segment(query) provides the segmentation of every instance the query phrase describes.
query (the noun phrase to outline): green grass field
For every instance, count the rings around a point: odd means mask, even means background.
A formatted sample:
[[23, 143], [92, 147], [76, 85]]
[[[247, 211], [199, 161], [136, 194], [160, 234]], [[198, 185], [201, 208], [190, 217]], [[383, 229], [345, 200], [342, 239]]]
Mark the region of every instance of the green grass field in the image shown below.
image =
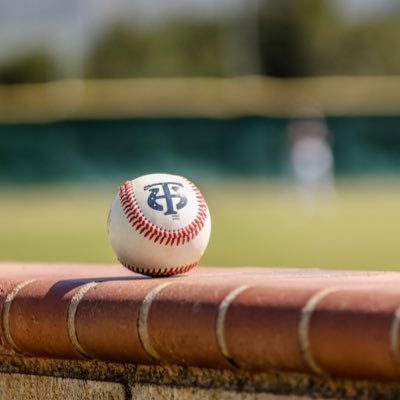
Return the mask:
[[[337, 268], [346, 269], [400, 269], [400, 186], [394, 182], [342, 182], [338, 186], [336, 199], [332, 202], [318, 205], [312, 210], [306, 208], [299, 202], [295, 192], [281, 185], [259, 181], [250, 183], [200, 184], [210, 208], [212, 217], [212, 233], [209, 247], [201, 262], [202, 265], [235, 266], [263, 265], [268, 266]], [[107, 212], [118, 187], [55, 186], [14, 189], [0, 189], [0, 260], [53, 261], [116, 262], [108, 241], [106, 230]]]

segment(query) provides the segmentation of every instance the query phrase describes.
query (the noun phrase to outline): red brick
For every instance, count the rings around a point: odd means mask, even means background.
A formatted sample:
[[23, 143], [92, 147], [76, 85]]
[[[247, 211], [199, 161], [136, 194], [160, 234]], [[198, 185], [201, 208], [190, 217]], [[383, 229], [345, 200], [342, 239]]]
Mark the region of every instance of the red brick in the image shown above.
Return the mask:
[[309, 333], [310, 351], [317, 364], [330, 374], [349, 377], [360, 376], [372, 378], [399, 378], [399, 372], [395, 367], [391, 353], [390, 334], [395, 311], [400, 305], [400, 293], [387, 288], [378, 289], [369, 287], [359, 289], [355, 288], [342, 290], [329, 294], [318, 303], [310, 319]]
[[94, 358], [121, 361], [126, 361], [151, 364], [152, 360], [142, 347], [138, 333], [138, 326], [139, 310], [147, 293], [165, 281], [161, 279], [136, 278], [124, 280], [117, 279], [100, 283], [84, 295], [78, 306], [76, 314], [76, 332], [79, 342], [89, 356]]
[[18, 348], [24, 352], [33, 355], [60, 358], [82, 358], [82, 356], [75, 350], [70, 341], [67, 328], [67, 314], [70, 301], [76, 291], [84, 284], [88, 282], [87, 280], [78, 280], [67, 279], [63, 280], [41, 280], [35, 281], [21, 289], [17, 294], [13, 300], [10, 309], [10, 333]]
[[230, 367], [229, 363], [223, 356], [218, 346], [215, 330], [219, 305], [223, 299], [237, 284], [232, 284], [220, 278], [216, 278], [214, 283], [210, 282], [206, 284], [200, 282], [186, 282], [179, 280], [162, 290], [153, 301], [149, 312], [148, 327], [151, 344], [163, 362], [175, 363], [189, 365], [219, 367]]

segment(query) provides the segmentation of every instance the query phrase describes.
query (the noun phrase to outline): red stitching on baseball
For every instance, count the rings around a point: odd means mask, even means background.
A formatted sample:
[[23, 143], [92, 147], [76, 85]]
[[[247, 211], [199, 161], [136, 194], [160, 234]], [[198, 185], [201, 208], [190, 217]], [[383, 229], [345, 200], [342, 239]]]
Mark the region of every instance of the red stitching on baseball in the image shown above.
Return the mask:
[[122, 265], [134, 272], [139, 273], [145, 275], [156, 277], [166, 277], [178, 274], [182, 274], [187, 272], [197, 266], [198, 262], [178, 267], [169, 268], [165, 269], [159, 268], [155, 268], [147, 269], [133, 266], [119, 260]]
[[207, 215], [207, 206], [202, 195], [196, 186], [190, 181], [185, 178], [183, 178], [191, 187], [198, 202], [198, 209], [197, 214], [192, 222], [188, 225], [182, 228], [174, 230], [162, 229], [150, 222], [142, 213], [136, 199], [133, 189], [131, 181], [126, 181], [120, 188], [119, 193], [121, 205], [127, 219], [133, 228], [140, 234], [156, 243], [173, 246], [177, 246], [185, 244], [197, 236], [204, 226]]

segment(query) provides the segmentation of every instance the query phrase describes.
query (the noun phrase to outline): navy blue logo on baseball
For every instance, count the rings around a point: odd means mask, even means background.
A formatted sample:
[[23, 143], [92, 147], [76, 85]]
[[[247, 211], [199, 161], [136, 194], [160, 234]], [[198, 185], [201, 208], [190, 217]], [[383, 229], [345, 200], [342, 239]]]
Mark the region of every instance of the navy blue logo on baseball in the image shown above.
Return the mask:
[[[148, 205], [153, 209], [161, 212], [165, 211], [163, 215], [168, 215], [177, 216], [178, 212], [176, 211], [181, 209], [187, 205], [187, 197], [182, 193], [181, 189], [184, 187], [183, 184], [176, 182], [166, 182], [162, 183], [156, 183], [144, 186], [144, 190], [149, 190], [150, 194], [147, 201]], [[179, 199], [177, 200], [174, 203], [174, 199]]]

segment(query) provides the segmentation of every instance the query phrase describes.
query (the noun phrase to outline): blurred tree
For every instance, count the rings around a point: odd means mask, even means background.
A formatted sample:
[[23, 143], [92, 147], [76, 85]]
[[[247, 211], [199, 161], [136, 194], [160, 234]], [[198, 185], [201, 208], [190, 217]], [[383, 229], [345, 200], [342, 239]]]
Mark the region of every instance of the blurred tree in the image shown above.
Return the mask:
[[153, 31], [150, 40], [150, 50], [148, 62], [149, 75], [170, 76], [218, 76], [222, 74], [222, 64], [220, 52], [220, 31], [219, 27], [216, 23], [203, 21], [192, 21], [191, 23], [183, 22], [174, 22], [164, 26], [158, 31]]
[[261, 72], [265, 74], [280, 77], [289, 77], [342, 74], [347, 75], [372, 74], [400, 74], [400, 11], [393, 10], [392, 16], [374, 15], [371, 19], [347, 20], [335, 9], [332, 2], [328, 0], [266, 0], [261, 3], [259, 15]]
[[343, 24], [329, 2], [325, 0], [269, 0], [261, 3], [259, 15], [261, 71], [265, 74], [280, 77], [291, 77], [312, 75], [318, 68], [321, 45], [329, 51], [326, 47], [332, 44], [332, 40], [337, 34]]
[[0, 84], [32, 83], [45, 82], [54, 79], [57, 73], [57, 66], [55, 61], [51, 55], [43, 50], [39, 49], [12, 59], [0, 65]]
[[217, 24], [210, 22], [191, 21], [191, 23], [181, 22], [173, 22], [154, 30], [138, 30], [123, 24], [118, 24], [113, 27], [100, 38], [87, 62], [85, 75], [89, 78], [112, 78], [148, 76], [220, 76], [222, 72], [222, 63], [220, 53], [220, 30]]
[[357, 24], [349, 26], [337, 38], [335, 45], [321, 56], [319, 64], [320, 73], [329, 74], [372, 75], [400, 74], [400, 33], [399, 14], [396, 18], [382, 18], [367, 20]]
[[85, 73], [86, 77], [91, 78], [116, 78], [123, 77], [140, 76], [146, 73], [146, 61], [148, 57], [149, 48], [148, 43], [148, 38], [143, 32], [137, 32], [122, 24], [117, 24], [104, 33], [97, 43], [96, 43], [92, 52], [89, 56], [86, 64]]
[[[118, 22], [103, 33], [94, 43], [83, 63], [83, 78], [169, 77], [180, 76], [229, 76], [259, 74], [281, 77], [314, 76], [319, 75], [400, 74], [400, 6], [394, 7], [391, 16], [374, 14], [368, 19], [346, 19], [332, 0], [254, 0], [251, 4], [246, 1], [234, 12], [219, 19], [193, 19], [167, 20], [162, 23], [140, 28], [126, 22]], [[37, 49], [0, 64], [0, 84], [41, 82], [64, 77], [61, 60], [56, 60], [45, 50]], [[80, 78], [80, 70], [73, 75]]]
[[239, 8], [235, 14], [225, 17], [221, 24], [222, 28], [222, 53], [225, 76], [246, 75], [260, 75], [260, 69], [259, 32], [258, 22], [259, 0], [254, 0], [250, 1], [243, 1], [235, 6]]

